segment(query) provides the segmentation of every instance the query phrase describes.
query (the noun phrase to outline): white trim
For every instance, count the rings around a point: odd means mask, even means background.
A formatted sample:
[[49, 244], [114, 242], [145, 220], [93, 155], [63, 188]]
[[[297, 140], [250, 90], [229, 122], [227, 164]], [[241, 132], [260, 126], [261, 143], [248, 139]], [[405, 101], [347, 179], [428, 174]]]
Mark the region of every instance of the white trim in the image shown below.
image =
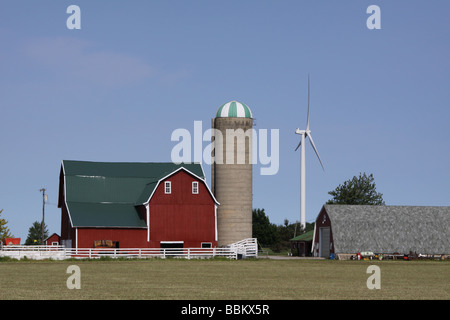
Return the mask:
[[218, 241], [218, 233], [217, 218], [217, 209], [218, 207], [216, 203], [215, 205], [214, 215], [215, 221], [215, 241]]
[[125, 229], [147, 229], [147, 227], [145, 226], [135, 227], [137, 226], [123, 226], [119, 225], [103, 226], [93, 226], [88, 225], [84, 226], [79, 226], [75, 228], [84, 229], [112, 229], [116, 228]]
[[75, 228], [75, 248], [78, 249], [78, 228]]
[[317, 220], [315, 224], [314, 222], [314, 228], [313, 239], [311, 249], [311, 253], [313, 253], [313, 256], [317, 256], [314, 254], [316, 254], [314, 250], [315, 244], [316, 228], [317, 222]]
[[[192, 194], [199, 194], [199, 185], [198, 181], [192, 181]], [[194, 189], [194, 185], [195, 183], [195, 187]]]
[[[146, 202], [142, 203], [144, 205], [149, 204], [150, 201], [153, 195], [157, 189], [160, 183], [167, 178], [181, 170], [183, 170], [194, 176], [194, 177], [203, 182], [216, 204], [220, 205], [220, 204], [214, 196], [205, 180], [193, 173], [189, 170], [181, 166], [179, 168], [165, 176], [158, 180], [158, 181], [156, 185], [151, 194]], [[200, 166], [203, 173], [203, 169], [202, 167], [200, 163]]]
[[[200, 167], [202, 171], [203, 177], [206, 177], [205, 173], [203, 169], [203, 167], [199, 162], [200, 166]], [[194, 164], [195, 164], [195, 163], [194, 162]]]
[[149, 204], [146, 204], [145, 206], [146, 210], [147, 226], [147, 242], [151, 241], [150, 240], [150, 215]]
[[67, 196], [66, 187], [67, 187], [65, 170], [64, 165], [64, 160], [62, 160], [61, 163], [62, 168], [63, 172], [63, 181], [64, 187], [63, 189], [64, 203], [66, 207], [70, 223], [70, 225], [72, 228], [74, 227], [73, 224], [71, 217], [71, 216], [68, 204], [67, 203]]
[[184, 245], [184, 241], [160, 241], [160, 244], [170, 244], [179, 243], [183, 243]]
[[164, 184], [164, 193], [167, 194], [172, 194], [171, 181], [165, 181]]

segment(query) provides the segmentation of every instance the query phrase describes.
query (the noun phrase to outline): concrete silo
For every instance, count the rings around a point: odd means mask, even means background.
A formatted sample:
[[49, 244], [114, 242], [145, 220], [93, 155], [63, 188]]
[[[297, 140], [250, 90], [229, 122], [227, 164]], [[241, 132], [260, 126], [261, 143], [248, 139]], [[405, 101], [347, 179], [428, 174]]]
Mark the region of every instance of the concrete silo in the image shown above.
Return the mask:
[[221, 106], [212, 120], [212, 127], [216, 133], [212, 139], [213, 143], [212, 172], [211, 181], [212, 191], [220, 205], [217, 212], [218, 246], [224, 246], [248, 238], [252, 238], [252, 150], [253, 116], [249, 107], [242, 103], [235, 101], [231, 101]]

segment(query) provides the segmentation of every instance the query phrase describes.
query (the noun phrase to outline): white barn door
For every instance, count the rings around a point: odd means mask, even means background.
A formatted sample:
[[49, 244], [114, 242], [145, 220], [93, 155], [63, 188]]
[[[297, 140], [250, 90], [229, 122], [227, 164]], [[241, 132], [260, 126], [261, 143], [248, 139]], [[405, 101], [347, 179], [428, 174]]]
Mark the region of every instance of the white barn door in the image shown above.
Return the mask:
[[319, 231], [319, 244], [320, 242], [319, 249], [319, 256], [322, 257], [328, 258], [330, 254], [330, 228], [328, 227], [326, 228], [320, 228]]

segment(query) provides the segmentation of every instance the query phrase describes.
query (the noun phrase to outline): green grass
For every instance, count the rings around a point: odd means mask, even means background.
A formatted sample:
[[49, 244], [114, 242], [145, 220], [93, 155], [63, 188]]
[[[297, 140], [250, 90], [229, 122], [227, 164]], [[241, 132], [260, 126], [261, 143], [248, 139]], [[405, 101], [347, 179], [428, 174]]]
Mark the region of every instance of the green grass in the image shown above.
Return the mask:
[[[162, 259], [144, 260], [104, 260], [86, 261], [82, 260], [60, 261], [0, 261], [0, 299], [160, 299], [187, 299], [192, 300], [225, 299], [245, 300], [340, 299], [450, 299], [450, 261], [375, 261], [299, 260], [281, 260], [259, 259], [230, 260], [216, 259], [206, 260]], [[381, 289], [369, 290], [365, 284], [370, 274], [366, 273], [367, 267], [372, 264], [379, 265], [381, 272]], [[81, 289], [67, 289], [66, 281], [70, 275], [66, 273], [68, 265], [78, 265], [81, 271]]]

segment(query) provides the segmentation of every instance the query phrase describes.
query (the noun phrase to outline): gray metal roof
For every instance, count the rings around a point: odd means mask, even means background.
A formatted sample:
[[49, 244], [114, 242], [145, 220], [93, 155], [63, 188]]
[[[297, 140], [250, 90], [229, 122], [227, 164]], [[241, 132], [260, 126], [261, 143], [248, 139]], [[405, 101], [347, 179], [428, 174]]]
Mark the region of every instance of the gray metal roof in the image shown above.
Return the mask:
[[409, 253], [409, 251], [420, 253], [435, 254], [450, 253], [450, 207], [424, 206], [391, 206], [359, 205], [323, 205], [330, 219], [334, 245], [336, 253], [353, 253], [367, 251], [383, 253]]

